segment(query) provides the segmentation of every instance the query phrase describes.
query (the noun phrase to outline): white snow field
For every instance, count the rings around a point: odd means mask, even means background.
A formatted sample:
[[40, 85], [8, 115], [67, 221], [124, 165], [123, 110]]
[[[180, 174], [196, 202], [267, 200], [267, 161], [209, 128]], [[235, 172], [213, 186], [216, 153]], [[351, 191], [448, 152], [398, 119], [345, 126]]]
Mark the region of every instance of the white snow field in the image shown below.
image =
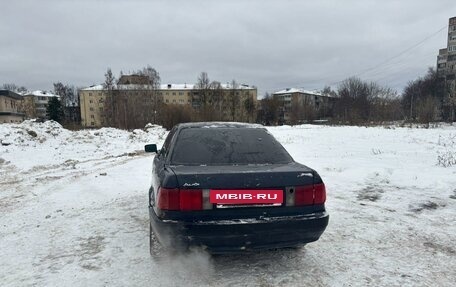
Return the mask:
[[327, 189], [327, 207], [331, 222], [320, 240], [297, 249], [267, 251], [244, 255], [209, 256], [200, 250], [155, 261], [149, 257], [147, 193], [149, 187], [153, 155], [142, 153], [144, 144], [155, 143], [161, 145], [167, 132], [159, 126], [149, 126], [147, 130], [124, 131], [105, 128], [97, 130], [67, 131], [54, 122], [38, 123], [27, 121], [21, 124], [0, 124], [0, 286], [453, 286], [456, 281], [456, 166], [451, 159], [456, 156], [456, 126], [444, 125], [433, 128], [368, 127], [288, 126], [269, 128], [270, 132], [287, 148], [295, 160], [316, 169], [325, 181]]

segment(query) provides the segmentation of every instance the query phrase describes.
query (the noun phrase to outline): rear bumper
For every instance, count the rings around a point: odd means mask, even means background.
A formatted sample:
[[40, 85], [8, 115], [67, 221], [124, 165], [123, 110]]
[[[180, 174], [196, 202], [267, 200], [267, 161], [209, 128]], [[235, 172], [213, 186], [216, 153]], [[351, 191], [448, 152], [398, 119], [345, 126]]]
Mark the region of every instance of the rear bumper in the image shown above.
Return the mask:
[[304, 215], [275, 217], [262, 219], [252, 219], [252, 218], [232, 220], [202, 221], [180, 221], [162, 220], [156, 216], [154, 211], [151, 207], [149, 210], [151, 225], [158, 240], [164, 245], [173, 248], [185, 248], [189, 246], [200, 246], [212, 253], [231, 253], [265, 249], [299, 246], [300, 245], [318, 240], [328, 224], [329, 216], [326, 212], [322, 212]]

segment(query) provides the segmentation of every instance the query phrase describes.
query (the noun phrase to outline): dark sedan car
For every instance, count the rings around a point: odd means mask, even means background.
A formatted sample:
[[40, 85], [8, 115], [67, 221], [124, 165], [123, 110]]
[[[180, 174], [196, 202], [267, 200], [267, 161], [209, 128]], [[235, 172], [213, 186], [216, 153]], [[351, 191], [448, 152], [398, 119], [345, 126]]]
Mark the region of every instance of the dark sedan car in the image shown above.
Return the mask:
[[281, 144], [263, 126], [237, 123], [189, 123], [177, 125], [171, 130], [159, 152], [154, 144], [145, 146], [147, 152], [158, 152], [153, 162], [152, 185], [149, 192], [150, 236], [154, 235], [163, 246], [174, 249], [185, 249], [190, 246], [200, 246], [212, 253], [224, 253], [297, 246], [318, 240], [328, 224], [328, 215], [325, 209], [326, 191], [322, 180], [316, 171], [304, 165], [295, 162]]

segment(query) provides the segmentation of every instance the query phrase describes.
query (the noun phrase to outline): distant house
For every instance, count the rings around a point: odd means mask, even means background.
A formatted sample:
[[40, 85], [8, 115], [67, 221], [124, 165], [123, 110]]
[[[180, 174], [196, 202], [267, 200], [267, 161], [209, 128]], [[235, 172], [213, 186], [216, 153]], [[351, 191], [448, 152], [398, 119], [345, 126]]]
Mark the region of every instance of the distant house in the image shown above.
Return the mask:
[[46, 112], [49, 100], [53, 97], [59, 98], [59, 96], [54, 94], [38, 90], [24, 95], [24, 107], [23, 109], [27, 117], [28, 118], [48, 119]]
[[279, 122], [284, 123], [292, 123], [292, 124], [305, 122], [317, 119], [325, 119], [331, 116], [336, 98], [332, 97], [332, 96], [315, 91], [310, 91], [298, 88], [289, 88], [273, 93], [273, 95], [277, 96], [280, 102], [279, 115]]
[[7, 90], [0, 90], [0, 123], [17, 123], [22, 122], [25, 118], [25, 114], [21, 112], [21, 109], [23, 104], [23, 100], [22, 96], [14, 92]]

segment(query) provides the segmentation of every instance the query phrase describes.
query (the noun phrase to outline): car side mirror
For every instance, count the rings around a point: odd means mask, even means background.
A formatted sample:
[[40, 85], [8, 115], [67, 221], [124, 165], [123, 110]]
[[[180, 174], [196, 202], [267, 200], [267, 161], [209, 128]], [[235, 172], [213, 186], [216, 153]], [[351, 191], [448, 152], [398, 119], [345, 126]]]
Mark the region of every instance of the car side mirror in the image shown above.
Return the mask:
[[145, 145], [145, 152], [152, 153], [156, 153], [158, 152], [157, 147], [157, 145], [155, 144], [147, 144], [149, 145]]

